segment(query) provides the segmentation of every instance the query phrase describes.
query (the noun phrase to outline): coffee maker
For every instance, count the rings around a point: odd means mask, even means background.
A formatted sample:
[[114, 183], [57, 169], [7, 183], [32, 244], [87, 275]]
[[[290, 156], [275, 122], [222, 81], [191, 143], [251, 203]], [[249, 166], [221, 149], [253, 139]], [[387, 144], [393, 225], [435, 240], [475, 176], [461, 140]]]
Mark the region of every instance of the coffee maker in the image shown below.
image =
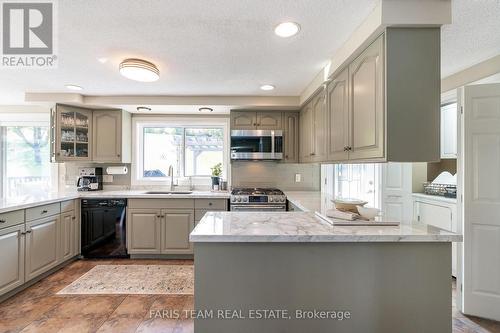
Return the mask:
[[77, 191], [93, 191], [102, 190], [103, 187], [102, 182], [102, 167], [96, 167], [94, 168], [81, 168], [79, 171], [79, 177], [77, 183]]

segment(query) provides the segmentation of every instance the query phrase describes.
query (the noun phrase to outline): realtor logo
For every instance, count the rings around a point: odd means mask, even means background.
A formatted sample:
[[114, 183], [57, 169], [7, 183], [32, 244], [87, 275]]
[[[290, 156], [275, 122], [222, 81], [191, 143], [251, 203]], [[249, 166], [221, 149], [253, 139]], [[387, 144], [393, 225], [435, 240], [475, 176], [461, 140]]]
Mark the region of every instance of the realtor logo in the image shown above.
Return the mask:
[[54, 3], [50, 1], [38, 2], [16, 2], [10, 1], [2, 3], [2, 67], [55, 67], [55, 61], [57, 58], [54, 54], [54, 28], [55, 22], [54, 7]]

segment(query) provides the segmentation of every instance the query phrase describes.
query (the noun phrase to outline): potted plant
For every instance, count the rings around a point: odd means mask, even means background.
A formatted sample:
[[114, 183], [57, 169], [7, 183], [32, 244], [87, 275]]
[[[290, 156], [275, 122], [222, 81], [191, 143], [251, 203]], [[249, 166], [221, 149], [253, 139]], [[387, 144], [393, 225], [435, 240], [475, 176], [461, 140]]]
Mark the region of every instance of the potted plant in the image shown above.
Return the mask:
[[219, 183], [220, 177], [222, 173], [222, 165], [223, 164], [219, 163], [211, 167], [212, 177], [211, 175], [212, 185], [212, 189], [215, 185], [219, 185]]

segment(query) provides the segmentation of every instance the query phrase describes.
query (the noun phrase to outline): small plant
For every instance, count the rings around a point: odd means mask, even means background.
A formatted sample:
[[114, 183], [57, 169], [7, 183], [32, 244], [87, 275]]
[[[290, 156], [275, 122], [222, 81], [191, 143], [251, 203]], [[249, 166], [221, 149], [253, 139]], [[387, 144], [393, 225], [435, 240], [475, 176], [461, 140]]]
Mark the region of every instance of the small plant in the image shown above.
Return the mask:
[[222, 165], [223, 164], [219, 163], [211, 167], [212, 176], [215, 177], [220, 177], [222, 173]]

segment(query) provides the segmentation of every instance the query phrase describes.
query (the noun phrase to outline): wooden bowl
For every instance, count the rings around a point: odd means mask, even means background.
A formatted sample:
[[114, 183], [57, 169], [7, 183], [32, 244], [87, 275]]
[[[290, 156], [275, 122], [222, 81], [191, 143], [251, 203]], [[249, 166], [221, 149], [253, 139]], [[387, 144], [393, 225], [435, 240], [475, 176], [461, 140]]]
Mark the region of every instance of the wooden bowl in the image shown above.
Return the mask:
[[334, 203], [336, 209], [340, 211], [346, 211], [355, 213], [359, 213], [358, 212], [357, 206], [363, 206], [368, 203], [367, 202], [362, 200], [350, 198], [338, 198], [331, 201]]

